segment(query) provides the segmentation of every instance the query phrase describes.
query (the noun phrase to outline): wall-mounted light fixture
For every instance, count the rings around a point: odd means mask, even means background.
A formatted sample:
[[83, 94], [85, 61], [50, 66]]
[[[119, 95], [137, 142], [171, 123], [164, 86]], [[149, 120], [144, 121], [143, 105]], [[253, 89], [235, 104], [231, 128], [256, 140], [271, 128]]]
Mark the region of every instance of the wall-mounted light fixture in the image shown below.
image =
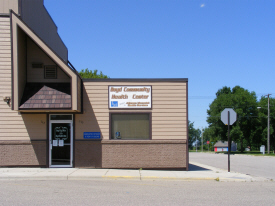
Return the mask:
[[4, 102], [6, 102], [9, 106], [11, 99], [11, 97], [7, 96], [3, 97]]

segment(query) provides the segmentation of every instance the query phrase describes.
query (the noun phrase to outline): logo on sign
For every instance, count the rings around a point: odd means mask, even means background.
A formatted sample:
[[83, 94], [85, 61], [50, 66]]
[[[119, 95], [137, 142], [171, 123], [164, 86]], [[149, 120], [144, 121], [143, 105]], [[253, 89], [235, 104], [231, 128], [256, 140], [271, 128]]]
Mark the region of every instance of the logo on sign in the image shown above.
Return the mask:
[[111, 107], [118, 107], [118, 101], [111, 101]]

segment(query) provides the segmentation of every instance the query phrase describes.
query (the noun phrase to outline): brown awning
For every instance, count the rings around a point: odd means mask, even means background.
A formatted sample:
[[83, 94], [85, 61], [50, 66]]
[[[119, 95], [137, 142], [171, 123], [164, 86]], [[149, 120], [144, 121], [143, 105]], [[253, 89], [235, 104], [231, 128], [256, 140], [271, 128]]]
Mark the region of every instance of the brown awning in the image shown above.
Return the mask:
[[25, 87], [23, 96], [21, 102], [20, 107], [18, 108], [23, 109], [71, 109], [72, 104], [70, 83], [27, 83]]

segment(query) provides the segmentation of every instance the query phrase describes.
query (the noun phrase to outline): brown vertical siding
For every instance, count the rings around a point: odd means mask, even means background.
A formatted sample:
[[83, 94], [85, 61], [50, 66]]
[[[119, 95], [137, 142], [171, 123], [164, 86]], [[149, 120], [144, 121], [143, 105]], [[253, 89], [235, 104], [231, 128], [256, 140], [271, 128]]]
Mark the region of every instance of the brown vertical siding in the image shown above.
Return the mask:
[[77, 80], [77, 107], [78, 111], [81, 111], [82, 103], [82, 88], [83, 90], [82, 85], [82, 81], [80, 77], [78, 77]]

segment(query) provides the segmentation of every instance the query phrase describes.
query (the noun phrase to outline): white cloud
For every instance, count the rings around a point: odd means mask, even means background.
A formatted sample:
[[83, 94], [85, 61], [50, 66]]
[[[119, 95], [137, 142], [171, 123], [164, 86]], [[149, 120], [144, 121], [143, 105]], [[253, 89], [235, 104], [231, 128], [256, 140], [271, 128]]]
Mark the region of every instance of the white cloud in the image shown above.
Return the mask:
[[205, 4], [201, 4], [200, 6], [201, 8], [205, 7]]

